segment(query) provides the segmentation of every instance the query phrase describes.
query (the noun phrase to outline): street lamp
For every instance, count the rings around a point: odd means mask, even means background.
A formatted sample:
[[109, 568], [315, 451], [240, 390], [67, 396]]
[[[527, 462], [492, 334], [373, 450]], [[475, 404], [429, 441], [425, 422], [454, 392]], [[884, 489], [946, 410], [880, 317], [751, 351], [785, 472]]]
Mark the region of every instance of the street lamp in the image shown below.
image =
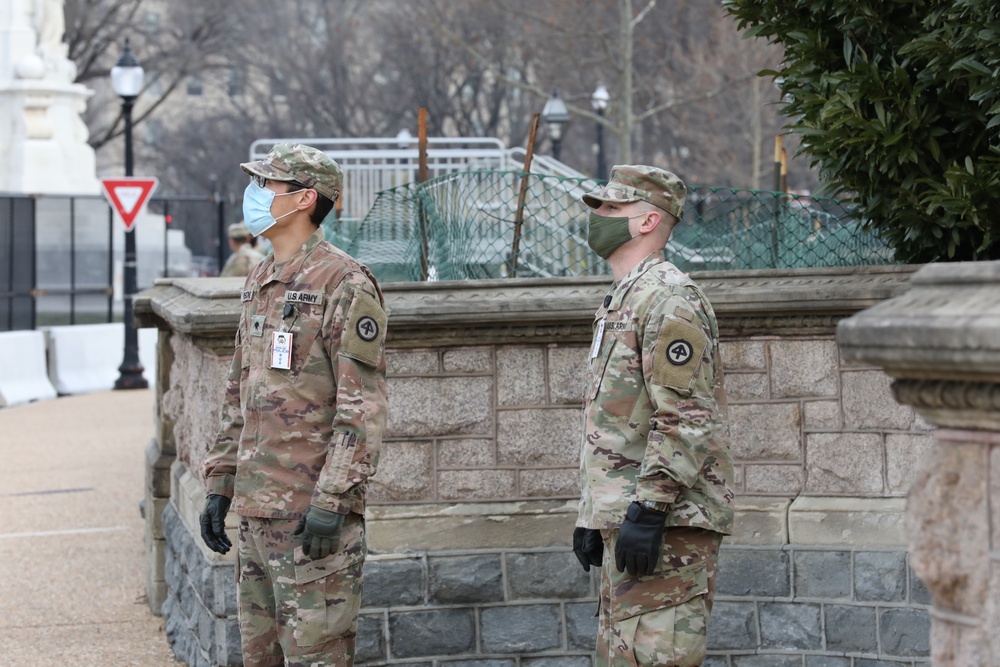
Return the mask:
[[594, 91], [591, 98], [592, 107], [597, 115], [600, 117], [596, 125], [596, 172], [595, 176], [597, 180], [603, 181], [607, 179], [606, 164], [604, 148], [603, 123], [603, 117], [609, 102], [610, 96], [605, 86], [599, 85]]
[[552, 143], [552, 155], [554, 159], [559, 160], [559, 151], [564, 128], [570, 120], [570, 117], [566, 106], [558, 95], [558, 91], [554, 88], [552, 97], [548, 99], [542, 110], [541, 118], [546, 124], [549, 136]]
[[[133, 228], [125, 232], [124, 280], [124, 316], [125, 332], [124, 359], [119, 369], [120, 375], [114, 384], [114, 389], [140, 389], [148, 387], [138, 353], [138, 337], [133, 318], [133, 301], [136, 290], [136, 246]], [[129, 40], [126, 38], [123, 52], [110, 73], [114, 91], [121, 97], [124, 124], [125, 160], [125, 177], [133, 177], [132, 116], [132, 110], [135, 100], [141, 91], [144, 79], [144, 72], [131, 51]]]

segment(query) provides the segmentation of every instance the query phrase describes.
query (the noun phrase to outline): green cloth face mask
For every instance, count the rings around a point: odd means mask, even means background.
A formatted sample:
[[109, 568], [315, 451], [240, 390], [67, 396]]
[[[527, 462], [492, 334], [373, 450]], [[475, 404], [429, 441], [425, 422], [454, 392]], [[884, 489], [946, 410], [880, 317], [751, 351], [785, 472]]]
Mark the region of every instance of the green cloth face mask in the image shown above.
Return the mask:
[[631, 235], [629, 229], [629, 219], [645, 216], [646, 212], [632, 217], [620, 216], [614, 217], [604, 216], [590, 211], [589, 217], [588, 238], [588, 244], [592, 250], [602, 258], [607, 259], [620, 247], [640, 234]]

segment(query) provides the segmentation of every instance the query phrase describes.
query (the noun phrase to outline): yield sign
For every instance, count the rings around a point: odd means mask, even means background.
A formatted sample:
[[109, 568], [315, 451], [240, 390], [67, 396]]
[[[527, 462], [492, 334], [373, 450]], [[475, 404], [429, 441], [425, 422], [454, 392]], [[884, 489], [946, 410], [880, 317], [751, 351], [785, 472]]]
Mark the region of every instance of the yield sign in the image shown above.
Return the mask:
[[121, 178], [114, 178], [100, 179], [106, 197], [109, 202], [118, 212], [125, 226], [126, 233], [131, 231], [137, 217], [147, 202], [159, 182], [156, 178], [125, 177]]

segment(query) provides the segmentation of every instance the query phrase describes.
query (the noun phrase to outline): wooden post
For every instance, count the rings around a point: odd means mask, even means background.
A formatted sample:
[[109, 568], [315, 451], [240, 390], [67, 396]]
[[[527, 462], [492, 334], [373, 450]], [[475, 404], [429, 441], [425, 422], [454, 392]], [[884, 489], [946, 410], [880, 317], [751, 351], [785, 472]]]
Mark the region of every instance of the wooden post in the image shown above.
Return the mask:
[[420, 108], [418, 112], [418, 182], [422, 183], [428, 180], [428, 166], [427, 153], [428, 149], [427, 130], [427, 121], [428, 113], [426, 108]]
[[524, 211], [529, 178], [540, 114], [536, 112], [532, 117], [526, 151], [515, 218], [510, 258], [510, 277], [516, 277], [517, 270], [520, 240], [522, 231]]
[[776, 135], [774, 145], [774, 183], [773, 190], [776, 192], [783, 192], [783, 182], [786, 182], [787, 175], [786, 152], [783, 146], [783, 137], [780, 135]]
[[771, 260], [772, 268], [780, 268], [779, 264], [781, 245], [781, 213], [783, 209], [784, 197], [777, 194], [785, 192], [787, 185], [787, 154], [783, 145], [783, 139], [782, 135], [776, 135], [774, 147], [774, 189], [775, 193], [774, 212], [771, 234]]
[[[427, 119], [428, 113], [426, 108], [421, 107], [418, 112], [418, 183], [423, 184], [428, 178], [427, 149]], [[426, 281], [429, 275], [429, 242], [426, 216], [422, 195], [418, 200], [418, 221], [421, 238], [421, 280]]]

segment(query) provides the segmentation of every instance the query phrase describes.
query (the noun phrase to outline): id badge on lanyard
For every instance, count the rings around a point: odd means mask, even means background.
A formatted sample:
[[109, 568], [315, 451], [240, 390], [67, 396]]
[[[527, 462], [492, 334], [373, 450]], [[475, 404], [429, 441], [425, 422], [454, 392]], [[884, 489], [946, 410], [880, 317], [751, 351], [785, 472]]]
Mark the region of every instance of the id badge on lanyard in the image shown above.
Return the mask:
[[276, 331], [272, 333], [271, 368], [288, 370], [291, 366], [292, 342], [293, 333], [283, 331]]

